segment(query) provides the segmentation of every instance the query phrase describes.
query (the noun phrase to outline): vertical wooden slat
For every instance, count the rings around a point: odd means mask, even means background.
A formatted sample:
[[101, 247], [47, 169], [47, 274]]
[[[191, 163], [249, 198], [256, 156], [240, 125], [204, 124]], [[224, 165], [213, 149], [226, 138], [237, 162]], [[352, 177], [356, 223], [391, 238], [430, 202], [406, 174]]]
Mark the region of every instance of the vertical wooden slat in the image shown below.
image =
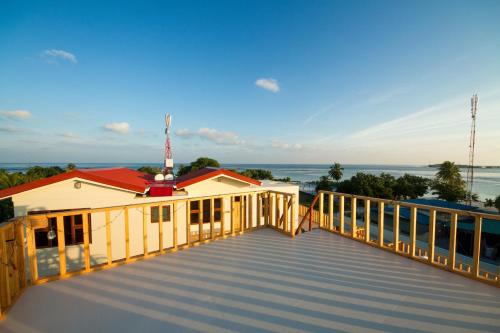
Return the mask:
[[396, 203], [393, 206], [393, 250], [396, 252], [400, 251], [399, 250], [399, 232], [400, 212], [400, 205]]
[[329, 221], [328, 230], [333, 230], [333, 228], [334, 222], [333, 224], [334, 218], [334, 198], [333, 194], [330, 193], [328, 196], [329, 217]]
[[65, 242], [64, 225], [64, 221], [63, 216], [57, 216], [57, 232], [58, 244], [59, 266], [59, 273], [60, 277], [64, 277], [66, 274], [66, 263]]
[[275, 194], [276, 198], [275, 211], [275, 219], [274, 224], [276, 229], [277, 228], [279, 227], [280, 207], [281, 197], [279, 194]]
[[128, 207], [125, 207], [124, 210], [124, 219], [125, 239], [125, 256], [127, 262], [130, 258], [130, 242], [129, 223], [129, 212]]
[[7, 251], [6, 238], [5, 233], [5, 229], [0, 229], [0, 257], [1, 261], [0, 266], [0, 303], [2, 308], [7, 307], [11, 304], [11, 298], [9, 272], [9, 259]]
[[351, 231], [352, 237], [354, 237], [355, 239], [357, 232], [357, 198], [355, 197], [351, 197]]
[[248, 196], [248, 220], [247, 224], [249, 229], [252, 229], [254, 224], [253, 221], [253, 215], [254, 217], [253, 210], [253, 206], [254, 208], [253, 201], [253, 196], [254, 195], [250, 194]]
[[456, 246], [457, 230], [458, 216], [456, 213], [452, 213], [454, 214], [451, 214], [449, 242], [449, 258], [448, 265], [451, 270], [455, 270], [456, 256]]
[[269, 225], [272, 226], [274, 222], [275, 209], [273, 209], [274, 201], [274, 197], [270, 192], [269, 195]]
[[291, 198], [292, 202], [291, 207], [291, 224], [290, 228], [292, 238], [295, 237], [296, 230], [295, 229], [296, 211], [296, 205], [297, 203], [295, 194], [293, 194]]
[[84, 249], [84, 257], [85, 271], [88, 272], [90, 271], [91, 262], [90, 259], [90, 249], [89, 245], [90, 241], [90, 233], [88, 219], [88, 213], [83, 213], [82, 216], [83, 233]]
[[283, 198], [283, 231], [286, 232], [287, 232], [288, 228], [288, 204], [289, 196], [284, 195]]
[[261, 219], [262, 201], [262, 194], [257, 194], [256, 201], [257, 199], [257, 203], [256, 220], [256, 227], [259, 228], [261, 223]]
[[27, 249], [29, 261], [30, 271], [30, 283], [33, 284], [38, 280], [38, 268], [36, 250], [34, 231], [31, 224], [31, 221], [27, 220], [26, 224], [27, 228], [26, 230], [27, 240]]
[[107, 209], [105, 212], [105, 216], [106, 234], [106, 238], [107, 258], [107, 263], [109, 266], [112, 262], [112, 258], [111, 235], [111, 228], [110, 211]]
[[473, 260], [472, 275], [473, 277], [477, 277], [479, 276], [480, 268], [480, 252], [481, 244], [482, 222], [482, 217], [479, 215], [475, 215], [474, 237]]
[[324, 193], [322, 192], [320, 193], [319, 202], [319, 213], [320, 211], [319, 220], [319, 227], [322, 228], [324, 227]]
[[385, 207], [384, 202], [380, 201], [379, 200], [378, 207], [378, 245], [379, 247], [383, 247], [384, 243], [384, 215]]
[[203, 204], [203, 200], [199, 200], [199, 209], [198, 218], [199, 218], [198, 225], [198, 234], [199, 242], [202, 242], [203, 240]]
[[[17, 263], [19, 274], [19, 285], [22, 290], [26, 287], [25, 262], [25, 256], [24, 245], [25, 241], [24, 232], [24, 225], [23, 223], [24, 219], [17, 221], [15, 225], [16, 233], [16, 245], [18, 250]], [[1, 311], [0, 314], [1, 316]]]
[[220, 234], [223, 238], [225, 235], [225, 214], [224, 205], [225, 197], [222, 197], [221, 200], [221, 213], [220, 230]]
[[178, 247], [178, 239], [177, 212], [178, 205], [177, 202], [174, 201], [172, 208], [173, 230], [173, 247], [174, 251], [176, 251]]
[[244, 232], [244, 231], [246, 228], [246, 222], [247, 224], [246, 215], [246, 196], [241, 194], [240, 199], [240, 233]]
[[370, 201], [369, 199], [365, 199], [364, 214], [365, 234], [365, 242], [370, 242]]
[[188, 199], [186, 202], [186, 244], [188, 248], [191, 244], [191, 221], [190, 206], [190, 202]]
[[435, 262], [434, 261], [435, 251], [435, 245], [434, 247], [435, 242], [436, 220], [436, 210], [434, 209], [430, 209], [429, 214], [429, 225], [428, 244], [429, 252], [428, 257], [428, 261], [431, 263]]
[[410, 236], [409, 255], [412, 257], [416, 256], [415, 255], [416, 241], [416, 236], [417, 216], [417, 208], [413, 206], [410, 211]]
[[345, 226], [344, 206], [345, 200], [345, 198], [342, 194], [339, 198], [339, 230], [340, 234], [344, 234]]
[[158, 241], [159, 247], [159, 251], [160, 253], [164, 253], [163, 238], [163, 206], [160, 204], [158, 208], [159, 210], [159, 214], [158, 229], [159, 237]]
[[213, 197], [211, 198], [210, 199], [210, 237], [212, 240], [215, 239], [215, 218], [214, 213], [215, 207], [214, 205], [215, 201]]
[[147, 208], [146, 206], [142, 206], [143, 210], [143, 254], [144, 256], [148, 256], [148, 243], [147, 226], [148, 228], [147, 221], [147, 214], [146, 210]]
[[234, 236], [235, 234], [235, 197], [233, 196], [231, 196], [231, 231], [231, 235]]
[[76, 243], [76, 239], [75, 222], [75, 217], [76, 216], [72, 215], [70, 217], [71, 236], [71, 243]]

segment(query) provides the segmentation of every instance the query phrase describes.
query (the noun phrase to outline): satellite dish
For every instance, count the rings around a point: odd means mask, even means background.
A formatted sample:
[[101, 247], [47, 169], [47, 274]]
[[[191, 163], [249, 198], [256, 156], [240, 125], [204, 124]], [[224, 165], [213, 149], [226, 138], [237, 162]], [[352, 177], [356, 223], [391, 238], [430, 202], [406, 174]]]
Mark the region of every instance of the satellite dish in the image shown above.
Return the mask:
[[156, 174], [154, 178], [155, 181], [164, 181], [165, 179], [164, 175], [162, 174]]
[[169, 181], [174, 179], [173, 175], [172, 174], [168, 174], [166, 175], [165, 175], [164, 179], [166, 180], [170, 180]]

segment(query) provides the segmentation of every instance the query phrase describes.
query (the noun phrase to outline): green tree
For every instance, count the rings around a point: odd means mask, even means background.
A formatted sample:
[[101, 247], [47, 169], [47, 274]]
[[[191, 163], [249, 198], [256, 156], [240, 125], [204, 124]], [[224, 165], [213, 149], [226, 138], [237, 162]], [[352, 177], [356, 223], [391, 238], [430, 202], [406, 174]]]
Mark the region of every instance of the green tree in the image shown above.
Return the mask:
[[15, 186], [20, 185], [26, 182], [26, 177], [23, 173], [17, 172], [13, 173], [9, 173], [5, 170], [4, 169], [0, 169], [0, 189], [10, 188], [11, 187]]
[[485, 207], [494, 207], [495, 205], [495, 200], [493, 199], [486, 199], [484, 203]]
[[335, 164], [331, 165], [328, 173], [330, 177], [334, 180], [338, 182], [342, 177], [344, 168], [342, 167], [340, 163], [333, 163]]
[[316, 186], [315, 188], [316, 192], [319, 192], [321, 190], [328, 191], [332, 191], [335, 184], [329, 177], [330, 176], [321, 176], [319, 180], [319, 181], [316, 182]]
[[66, 171], [57, 166], [43, 167], [39, 166], [35, 166], [29, 168], [26, 173], [26, 181], [29, 182], [36, 180], [45, 178], [57, 175], [65, 172]]
[[498, 211], [500, 212], [500, 195], [498, 195], [495, 200], [495, 203], [494, 204]]
[[207, 167], [212, 167], [219, 168], [220, 166], [219, 162], [214, 159], [206, 157], [201, 157], [196, 160], [197, 161], [192, 162], [188, 165], [180, 165], [179, 169], [177, 173], [177, 176], [181, 176], [186, 174], [190, 172], [196, 171]]
[[415, 199], [422, 196], [426, 194], [430, 183], [430, 180], [423, 177], [408, 174], [404, 174], [403, 176], [398, 178], [395, 183], [393, 189], [393, 194], [395, 199]]
[[162, 169], [159, 167], [145, 166], [141, 166], [143, 167], [138, 168], [138, 171], [152, 175], [156, 175], [157, 174], [162, 173]]
[[263, 179], [273, 180], [274, 178], [271, 171], [262, 169], [248, 169], [240, 173], [240, 174], [257, 180], [265, 180]]
[[77, 169], [76, 165], [73, 163], [69, 163], [66, 168], [67, 171], [72, 171]]
[[438, 196], [438, 198], [442, 199], [447, 201], [454, 202], [465, 199], [467, 194], [465, 187], [465, 183], [462, 178], [460, 174], [460, 170], [458, 166], [454, 163], [449, 161], [444, 161], [440, 166], [435, 179], [432, 184], [433, 194]]

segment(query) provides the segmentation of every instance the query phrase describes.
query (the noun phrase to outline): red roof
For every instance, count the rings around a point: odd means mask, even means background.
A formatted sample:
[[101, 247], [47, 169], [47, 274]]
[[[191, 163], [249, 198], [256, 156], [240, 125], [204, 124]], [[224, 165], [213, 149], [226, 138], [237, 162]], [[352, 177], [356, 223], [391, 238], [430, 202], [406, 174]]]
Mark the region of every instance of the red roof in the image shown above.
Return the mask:
[[3, 198], [9, 197], [16, 194], [27, 191], [73, 178], [78, 178], [138, 193], [144, 193], [153, 179], [150, 175], [134, 170], [126, 168], [108, 168], [104, 169], [84, 169], [71, 171], [54, 176], [38, 180], [2, 190], [0, 190], [0, 199]]
[[225, 176], [233, 178], [243, 182], [260, 186], [262, 182], [242, 175], [225, 169], [204, 168], [199, 170], [191, 172], [185, 175], [176, 178], [176, 188], [180, 189], [185, 187], [199, 182], [205, 180], [219, 176]]

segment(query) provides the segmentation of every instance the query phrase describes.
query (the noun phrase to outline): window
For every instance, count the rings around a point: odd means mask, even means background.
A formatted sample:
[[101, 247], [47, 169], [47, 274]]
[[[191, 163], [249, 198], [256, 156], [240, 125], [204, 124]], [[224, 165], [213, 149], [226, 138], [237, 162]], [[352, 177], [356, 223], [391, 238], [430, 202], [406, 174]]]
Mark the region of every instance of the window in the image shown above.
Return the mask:
[[[151, 223], [158, 223], [159, 221], [159, 206], [154, 206], [153, 208], [152, 206], [150, 212], [151, 216]], [[171, 220], [170, 217], [170, 206], [168, 205], [164, 206], [162, 206], [162, 218], [163, 222], [167, 222]]]
[[[210, 223], [212, 210], [213, 208], [214, 218], [214, 222], [220, 222], [222, 214], [222, 198], [214, 198], [214, 208], [211, 207], [211, 199], [207, 199], [201, 200], [202, 203], [203, 223]], [[190, 212], [191, 224], [198, 224], [200, 221], [200, 201], [190, 201]]]
[[[83, 219], [82, 215], [76, 215], [72, 216], [63, 216], [64, 226], [65, 246], [83, 244]], [[57, 227], [57, 218], [50, 218], [48, 222], [48, 227], [46, 228], [35, 230], [35, 240], [36, 248], [49, 248], [58, 246]], [[88, 214], [89, 232], [89, 242], [91, 245], [92, 241], [91, 214]], [[53, 240], [48, 239], [47, 234], [52, 229], [56, 232], [56, 236]]]

